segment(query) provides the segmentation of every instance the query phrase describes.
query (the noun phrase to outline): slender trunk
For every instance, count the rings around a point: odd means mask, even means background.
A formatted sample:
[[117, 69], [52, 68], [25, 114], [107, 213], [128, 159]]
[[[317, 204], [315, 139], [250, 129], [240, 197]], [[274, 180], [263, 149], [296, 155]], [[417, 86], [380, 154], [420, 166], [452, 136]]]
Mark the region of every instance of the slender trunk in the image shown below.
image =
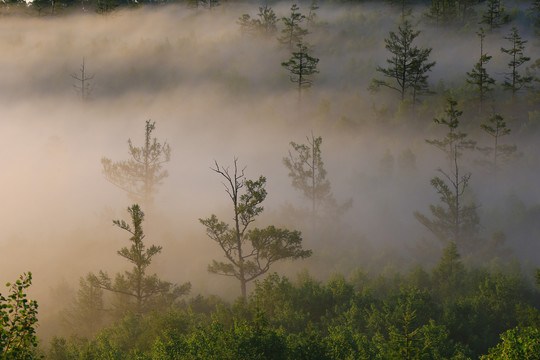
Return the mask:
[[514, 99], [516, 92], [516, 73], [517, 75], [516, 66], [516, 55], [515, 40], [514, 42], [513, 49], [513, 53], [512, 72], [512, 96]]
[[148, 126], [150, 125], [148, 122], [147, 126], [145, 140], [144, 161], [144, 189], [143, 200], [145, 209], [148, 209], [150, 201], [151, 185], [151, 180], [149, 170], [149, 162], [150, 142], [151, 130]]
[[312, 150], [312, 176], [311, 178], [312, 182], [311, 186], [312, 190], [312, 218], [315, 219], [316, 211], [316, 188], [315, 190], [316, 177], [315, 170], [316, 172], [315, 165], [315, 143], [314, 138], [312, 133], [312, 142], [311, 146]]
[[238, 252], [239, 279], [241, 284], [241, 291], [243, 299], [247, 302], [246, 279], [245, 277], [244, 266], [242, 248], [242, 235], [240, 229], [240, 222], [238, 210], [238, 187], [239, 185], [236, 179], [236, 168], [235, 171], [235, 186], [233, 189], [233, 201], [235, 210], [235, 214], [234, 218], [235, 222], [236, 237]]
[[499, 130], [497, 126], [495, 137], [494, 152], [494, 158], [493, 163], [494, 161], [494, 166], [495, 172], [497, 169], [497, 162], [498, 144]]
[[454, 151], [453, 158], [454, 156], [455, 176], [455, 222], [454, 226], [455, 240], [456, 244], [460, 244], [460, 203], [459, 174], [459, 170], [457, 158], [458, 158], [457, 149], [457, 145], [454, 145]]
[[142, 314], [142, 303], [143, 299], [142, 286], [142, 280], [144, 272], [139, 264], [137, 267], [137, 287], [136, 292], [137, 308], [137, 312], [138, 314]]

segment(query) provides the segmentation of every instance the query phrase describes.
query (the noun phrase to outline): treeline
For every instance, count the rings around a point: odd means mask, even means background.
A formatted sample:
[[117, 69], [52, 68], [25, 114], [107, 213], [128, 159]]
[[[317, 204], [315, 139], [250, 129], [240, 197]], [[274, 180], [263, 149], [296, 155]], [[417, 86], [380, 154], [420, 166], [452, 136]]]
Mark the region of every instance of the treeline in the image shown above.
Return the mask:
[[127, 313], [113, 325], [101, 329], [88, 337], [75, 334], [69, 338], [54, 337], [47, 353], [48, 359], [301, 359], [538, 359], [540, 348], [538, 303], [540, 294], [531, 282], [520, 272], [519, 267], [465, 268], [454, 245], [450, 245], [436, 266], [430, 272], [419, 265], [406, 274], [394, 273], [373, 275], [359, 269], [348, 280], [336, 273], [326, 284], [316, 280], [304, 271], [295, 282], [274, 273], [257, 282], [247, 301], [240, 298], [232, 305], [217, 296], [197, 296], [167, 308], [143, 314]]

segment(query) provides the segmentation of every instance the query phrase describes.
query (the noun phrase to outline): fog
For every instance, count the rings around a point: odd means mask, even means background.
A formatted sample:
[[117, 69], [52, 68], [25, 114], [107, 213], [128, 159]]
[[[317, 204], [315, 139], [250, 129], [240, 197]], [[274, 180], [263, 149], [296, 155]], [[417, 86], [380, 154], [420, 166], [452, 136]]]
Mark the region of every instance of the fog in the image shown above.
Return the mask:
[[[315, 251], [312, 259], [279, 265], [272, 269], [293, 277], [304, 268], [322, 279], [337, 271], [347, 274], [361, 266], [378, 272], [389, 264], [403, 269], [415, 261], [405, 250], [430, 233], [412, 217], [415, 210], [429, 215], [429, 205], [439, 201], [428, 181], [445, 165], [444, 155], [425, 143], [424, 139], [445, 134], [430, 122], [444, 108], [443, 96], [426, 97], [428, 103], [419, 106], [417, 115], [398, 115], [398, 95], [386, 90], [373, 94], [366, 90], [378, 64], [383, 66], [387, 55], [383, 40], [399, 18], [382, 5], [324, 5], [317, 11], [318, 18], [307, 38], [320, 62], [314, 86], [302, 94], [301, 101], [281, 64], [291, 56], [274, 38], [243, 35], [236, 21], [242, 13], [257, 14], [255, 4], [229, 3], [211, 11], [195, 10], [180, 6], [119, 11], [111, 15], [77, 14], [54, 17], [5, 16], [0, 23], [0, 98], [2, 139], [0, 143], [1, 187], [0, 282], [11, 281], [26, 270], [34, 273], [33, 293], [43, 307], [40, 318], [47, 319], [61, 285], [75, 292], [79, 277], [102, 270], [112, 273], [130, 268], [115, 252], [128, 244], [126, 233], [112, 226], [112, 219], [128, 219], [126, 208], [132, 204], [126, 194], [103, 178], [100, 160], [104, 156], [116, 161], [127, 159], [129, 137], [137, 147], [142, 143], [146, 119], [156, 121], [155, 137], [170, 144], [172, 152], [168, 175], [156, 195], [155, 206], [144, 225], [148, 244], [163, 245], [163, 253], [155, 258], [150, 271], [169, 281], [193, 283], [192, 294], [218, 294], [232, 300], [239, 294], [237, 282], [206, 273], [208, 263], [223, 256], [197, 220], [215, 213], [227, 222], [232, 216], [230, 202], [218, 176], [209, 169], [215, 162], [227, 166], [237, 157], [248, 178], [266, 175], [268, 195], [259, 223], [295, 227], [304, 232], [305, 246]], [[512, 221], [514, 199], [527, 208], [535, 207], [540, 200], [537, 182], [539, 171], [538, 146], [530, 132], [521, 126], [529, 121], [523, 111], [508, 115], [516, 125], [512, 134], [502, 141], [517, 144], [523, 156], [495, 177], [474, 164], [478, 154], [464, 158], [464, 167], [471, 172], [471, 197], [479, 204], [483, 234], [503, 229], [517, 259], [539, 266], [538, 218]], [[323, 138], [322, 154], [334, 194], [339, 203], [352, 199], [353, 207], [337, 222], [315, 235], [305, 223], [291, 216], [290, 208], [308, 208], [307, 202], [292, 187], [281, 159], [288, 154], [290, 140], [302, 144], [310, 133]], [[429, 80], [434, 86], [460, 88], [478, 56], [478, 39], [473, 28], [457, 33], [420, 24], [419, 45], [433, 47], [432, 59], [438, 61]], [[500, 52], [508, 26], [487, 35], [486, 50], [494, 57], [488, 68], [499, 81], [507, 61]], [[89, 101], [82, 102], [75, 91], [72, 75], [78, 72], [83, 59], [93, 87]], [[489, 136], [466, 126], [478, 114], [469, 109], [462, 119], [469, 134], [485, 144]], [[407, 148], [417, 157], [413, 168], [398, 159]], [[531, 38], [525, 53], [534, 60], [539, 57], [540, 49]], [[383, 169], [380, 162], [388, 150], [395, 160], [393, 168]], [[278, 17], [287, 15], [290, 2], [274, 4]], [[395, 258], [371, 256], [385, 249], [401, 256]], [[43, 330], [52, 326], [41, 320]]]

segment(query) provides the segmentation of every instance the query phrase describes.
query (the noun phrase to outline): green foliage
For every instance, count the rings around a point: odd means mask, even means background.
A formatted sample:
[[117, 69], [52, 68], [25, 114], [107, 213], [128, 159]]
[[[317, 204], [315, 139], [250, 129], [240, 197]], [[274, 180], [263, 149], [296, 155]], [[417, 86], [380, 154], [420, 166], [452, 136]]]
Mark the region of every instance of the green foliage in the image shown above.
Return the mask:
[[142, 202], [146, 209], [152, 204], [157, 188], [168, 175], [168, 171], [162, 169], [165, 163], [170, 162], [170, 146], [165, 142], [160, 144], [156, 138], [152, 138], [152, 133], [155, 128], [155, 123], [147, 119], [145, 127], [145, 135], [144, 146], [138, 147], [134, 147], [130, 138], [128, 142], [130, 159], [126, 161], [113, 162], [107, 158], [102, 158], [101, 161], [105, 178], [110, 182], [128, 193], [129, 197], [137, 202]]
[[480, 356], [481, 360], [536, 360], [540, 359], [540, 329], [537, 327], [527, 327], [525, 328], [517, 327], [507, 331], [501, 335], [502, 342], [495, 347], [490, 349], [489, 355]]
[[[454, 246], [449, 246], [433, 272], [414, 271], [407, 277], [392, 275], [380, 275], [374, 278], [364, 273], [356, 276], [355, 285], [338, 274], [324, 284], [303, 272], [295, 282], [271, 273], [263, 281], [256, 281], [255, 289], [246, 302], [241, 299], [232, 305], [214, 299], [198, 296], [181, 308], [139, 315], [129, 314], [90, 340], [76, 338], [52, 340], [50, 359], [296, 359], [340, 360], [345, 359], [471, 359], [487, 353], [489, 348], [497, 345], [499, 334], [516, 326], [519, 320], [538, 314], [538, 294], [519, 273], [510, 274], [482, 269], [465, 269]], [[423, 278], [424, 289], [417, 288], [418, 278]], [[520, 321], [523, 326], [532, 326], [533, 322]]]
[[188, 5], [189, 6], [195, 8], [201, 8], [212, 9], [221, 5], [219, 0], [188, 0], [186, 1]]
[[540, 0], [533, 0], [529, 9], [528, 10], [528, 14], [531, 19], [532, 19], [534, 28], [535, 28], [535, 33], [540, 36]]
[[497, 170], [501, 162], [506, 162], [516, 155], [517, 147], [516, 145], [500, 144], [500, 138], [511, 133], [511, 129], [507, 125], [502, 115], [498, 114], [493, 114], [485, 122], [480, 125], [481, 129], [492, 137], [494, 142], [493, 147], [486, 147], [478, 148], [484, 155], [492, 157], [490, 161], [488, 161], [488, 165], [495, 171]]
[[458, 253], [456, 244], [452, 240], [444, 250], [442, 259], [433, 271], [433, 279], [436, 285], [435, 292], [438, 298], [442, 301], [452, 302], [464, 294], [465, 286], [466, 272], [463, 264], [460, 259], [460, 254]]
[[[532, 78], [532, 85], [525, 88], [530, 92], [528, 96], [530, 103], [535, 104], [540, 101], [540, 87], [539, 89], [540, 81], [540, 59], [537, 59], [533, 64], [526, 68], [526, 76]], [[532, 113], [537, 113], [537, 111], [533, 111]], [[536, 84], [536, 86], [533, 85]]]
[[97, 0], [96, 2], [96, 6], [95, 11], [99, 14], [107, 14], [115, 10], [119, 5], [118, 1], [116, 0]]
[[301, 191], [311, 204], [312, 215], [315, 216], [321, 206], [330, 205], [335, 203], [330, 187], [330, 182], [326, 178], [327, 173], [324, 167], [321, 152], [322, 137], [315, 138], [312, 133], [311, 138], [307, 137], [307, 144], [298, 144], [292, 141], [290, 144], [295, 153], [289, 152], [289, 156], [283, 158], [283, 162], [289, 171], [288, 175], [292, 180], [293, 187]]
[[369, 89], [374, 91], [383, 86], [396, 91], [400, 94], [401, 101], [405, 101], [405, 95], [410, 92], [412, 95], [413, 104], [417, 101], [417, 96], [428, 92], [428, 74], [436, 63], [428, 61], [432, 49], [428, 48], [422, 49], [413, 44], [421, 31], [414, 30], [412, 24], [406, 19], [398, 28], [397, 34], [391, 30], [388, 38], [384, 39], [386, 49], [391, 53], [391, 57], [386, 60], [388, 67], [377, 66], [376, 70], [390, 80], [385, 80], [373, 79]]
[[509, 73], [505, 73], [505, 80], [503, 84], [503, 89], [512, 91], [512, 94], [514, 95], [520, 90], [529, 86], [533, 79], [533, 77], [529, 75], [523, 76], [518, 72], [518, 68], [531, 59], [528, 57], [524, 56], [525, 45], [527, 41], [522, 39], [517, 28], [512, 26], [511, 33], [504, 37], [506, 40], [510, 41], [511, 47], [507, 49], [501, 47], [502, 52], [509, 55], [512, 58], [508, 64]]
[[486, 11], [482, 14], [482, 18], [481, 23], [489, 25], [489, 29], [491, 30], [495, 28], [499, 27], [509, 21], [509, 16], [506, 12], [503, 1], [501, 0], [487, 0], [487, 6]]
[[266, 178], [261, 176], [256, 181], [245, 179], [244, 169], [239, 170], [236, 158], [234, 164], [234, 169], [231, 173], [228, 168], [220, 167], [217, 162], [212, 170], [223, 177], [226, 181], [225, 185], [227, 193], [232, 202], [234, 214], [234, 226], [230, 226], [213, 215], [209, 218], [198, 220], [205, 226], [208, 237], [217, 243], [224, 253], [227, 262], [213, 260], [212, 264], [208, 267], [208, 272], [237, 278], [240, 282], [242, 297], [247, 300], [246, 284], [268, 271], [273, 263], [279, 260], [305, 258], [311, 256], [311, 251], [302, 249], [300, 232], [276, 228], [272, 226], [262, 229], [247, 229], [264, 209], [261, 204], [265, 200], [267, 193], [265, 188]]
[[296, 83], [300, 95], [302, 90], [302, 89], [311, 87], [313, 83], [312, 76], [318, 73], [317, 66], [319, 59], [313, 57], [308, 54], [308, 47], [298, 42], [297, 46], [299, 51], [293, 52], [289, 61], [280, 64], [289, 72], [289, 77], [291, 82]]
[[97, 286], [93, 282], [93, 276], [90, 272], [85, 278], [80, 277], [79, 288], [77, 292], [76, 297], [71, 308], [66, 311], [65, 318], [71, 330], [80, 335], [85, 336], [91, 336], [103, 325], [104, 315], [103, 289]]
[[431, 219], [417, 212], [414, 213], [416, 219], [426, 227], [445, 245], [451, 241], [455, 243], [459, 249], [470, 251], [475, 249], [479, 224], [479, 220], [474, 203], [463, 205], [463, 195], [467, 188], [471, 174], [467, 172], [464, 176], [460, 172], [460, 159], [464, 150], [473, 149], [476, 143], [469, 139], [467, 134], [462, 132], [459, 127], [459, 118], [463, 112], [456, 109], [457, 103], [453, 98], [447, 98], [446, 117], [433, 119], [435, 123], [447, 127], [449, 131], [443, 139], [426, 140], [426, 142], [436, 147], [445, 153], [450, 169], [446, 170], [438, 169], [444, 178], [435, 177], [431, 180], [431, 184], [440, 196], [441, 205], [430, 205]]
[[34, 300], [29, 300], [26, 293], [31, 284], [33, 273], [29, 272], [22, 275], [13, 284], [7, 283], [6, 287], [10, 288], [9, 293], [5, 298], [0, 292], [0, 358], [4, 360], [29, 360], [39, 358], [34, 351], [38, 344], [36, 333], [38, 303]]
[[493, 57], [484, 53], [483, 43], [486, 35], [484, 29], [480, 28], [477, 34], [480, 39], [480, 57], [478, 61], [474, 66], [471, 72], [467, 72], [467, 76], [466, 83], [473, 85], [474, 88], [478, 95], [480, 107], [479, 108], [481, 114], [483, 110], [483, 105], [486, 99], [488, 93], [493, 90], [493, 84], [495, 84], [495, 80], [488, 74], [485, 66], [491, 59]]
[[431, 0], [430, 5], [425, 15], [435, 26], [445, 25], [453, 23], [456, 19], [458, 15], [459, 9], [458, 3], [456, 1], [446, 0]]
[[286, 45], [292, 50], [293, 46], [294, 45], [303, 43], [303, 38], [308, 34], [308, 30], [301, 27], [301, 24], [307, 17], [299, 12], [299, 8], [295, 2], [291, 7], [291, 12], [289, 17], [282, 17], [282, 21], [285, 27], [281, 31], [281, 36], [277, 38], [281, 44]]
[[276, 15], [273, 9], [266, 5], [259, 8], [258, 18], [254, 19], [253, 20], [249, 14], [243, 14], [237, 21], [241, 28], [242, 33], [246, 34], [255, 35], [260, 34], [268, 36], [274, 35], [277, 31], [277, 24], [278, 20]]
[[139, 314], [158, 308], [162, 308], [170, 305], [181, 296], [189, 292], [192, 284], [186, 283], [180, 286], [159, 279], [156, 274], [149, 276], [145, 274], [150, 265], [153, 257], [161, 252], [162, 247], [153, 245], [147, 248], [143, 241], [145, 237], [142, 226], [144, 215], [139, 205], [135, 204], [127, 209], [133, 225], [131, 226], [123, 220], [114, 220], [113, 224], [131, 234], [130, 240], [131, 244], [130, 248], [125, 247], [119, 250], [118, 254], [135, 266], [132, 271], [127, 271], [123, 274], [117, 274], [114, 283], [106, 272], [100, 271], [99, 276], [89, 275], [88, 279], [92, 285], [126, 297], [120, 305], [124, 311], [129, 310]]

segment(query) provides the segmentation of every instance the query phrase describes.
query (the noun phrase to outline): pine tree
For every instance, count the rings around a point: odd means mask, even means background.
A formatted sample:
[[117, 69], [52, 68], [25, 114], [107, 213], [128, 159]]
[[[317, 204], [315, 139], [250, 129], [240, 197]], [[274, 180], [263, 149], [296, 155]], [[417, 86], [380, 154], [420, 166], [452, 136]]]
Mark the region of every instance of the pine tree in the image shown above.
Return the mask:
[[284, 17], [281, 19], [285, 27], [281, 31], [282, 35], [277, 39], [281, 44], [286, 45], [291, 49], [292, 49], [294, 45], [303, 43], [304, 36], [308, 34], [308, 30], [301, 27], [301, 23], [306, 19], [306, 16], [300, 13], [297, 4], [293, 4], [291, 7], [291, 13], [289, 17]]
[[425, 140], [430, 144], [441, 150], [445, 153], [449, 166], [448, 170], [438, 169], [443, 178], [437, 176], [431, 179], [431, 184], [440, 196], [441, 205], [430, 205], [431, 219], [417, 212], [413, 213], [418, 221], [431, 231], [443, 245], [453, 241], [460, 249], [470, 251], [474, 249], [479, 227], [479, 220], [474, 203], [463, 205], [463, 196], [468, 187], [470, 177], [470, 173], [461, 174], [461, 166], [459, 161], [463, 151], [475, 148], [475, 142], [468, 139], [467, 134], [460, 131], [459, 126], [459, 118], [463, 112], [456, 109], [457, 102], [449, 97], [445, 112], [446, 118], [434, 119], [435, 124], [446, 126], [449, 131], [443, 139]]
[[124, 247], [118, 251], [118, 255], [125, 259], [134, 266], [132, 271], [126, 271], [122, 274], [117, 274], [113, 282], [106, 272], [100, 271], [98, 276], [91, 274], [88, 278], [92, 286], [116, 293], [127, 300], [121, 304], [121, 311], [131, 310], [138, 315], [152, 310], [170, 305], [181, 296], [189, 292], [192, 284], [186, 283], [180, 286], [159, 279], [156, 274], [147, 275], [147, 270], [155, 256], [161, 252], [162, 247], [153, 245], [147, 248], [144, 242], [145, 235], [142, 226], [144, 215], [139, 205], [135, 204], [128, 208], [131, 219], [132, 226], [123, 220], [114, 220], [113, 224], [131, 235], [130, 239], [131, 247]]
[[524, 51], [527, 40], [522, 40], [518, 30], [516, 27], [512, 27], [511, 33], [504, 37], [511, 42], [511, 47], [507, 49], [501, 47], [501, 51], [511, 56], [511, 60], [508, 64], [509, 72], [505, 74], [505, 80], [502, 87], [506, 90], [511, 90], [514, 97], [518, 91], [527, 86], [532, 82], [533, 78], [532, 76], [524, 76], [519, 73], [518, 68], [531, 59], [528, 57], [524, 56]]
[[456, 245], [453, 241], [450, 241], [443, 251], [443, 255], [438, 265], [433, 270], [433, 277], [437, 286], [438, 297], [442, 300], [451, 301], [457, 299], [459, 295], [459, 291], [463, 291], [464, 280], [466, 273], [465, 267], [460, 259], [460, 255]]
[[461, 19], [462, 24], [465, 24], [472, 16], [476, 14], [475, 9], [474, 10], [475, 5], [484, 0], [458, 0], [458, 9], [459, 15]]
[[88, 337], [93, 336], [103, 323], [104, 315], [103, 289], [97, 286], [93, 281], [93, 274], [88, 274], [85, 278], [81, 277], [79, 283], [79, 289], [72, 305], [66, 312], [64, 317], [71, 330], [80, 335]]
[[503, 2], [500, 0], [487, 0], [487, 10], [483, 13], [481, 23], [489, 25], [489, 29], [491, 30], [495, 28], [499, 27], [509, 21], [509, 16], [506, 12]]
[[312, 216], [316, 216], [321, 207], [331, 208], [332, 211], [336, 209], [336, 201], [332, 195], [330, 183], [326, 177], [327, 173], [324, 167], [321, 150], [322, 137], [315, 138], [312, 133], [311, 137], [307, 137], [307, 144], [298, 144], [292, 141], [290, 144], [294, 151], [289, 151], [288, 157], [283, 157], [283, 162], [289, 171], [289, 176], [292, 180], [293, 187], [299, 190], [303, 193], [304, 197], [308, 199], [310, 203]]
[[485, 122], [480, 125], [481, 129], [491, 136], [493, 139], [494, 143], [492, 147], [488, 147], [478, 148], [486, 155], [491, 156], [492, 161], [487, 162], [495, 172], [499, 167], [500, 162], [509, 160], [512, 156], [516, 154], [517, 149], [516, 145], [500, 144], [500, 138], [511, 133], [511, 129], [507, 125], [502, 115], [498, 114], [493, 114]]
[[445, 0], [431, 0], [430, 5], [425, 16], [431, 20], [437, 27], [441, 25], [446, 25], [454, 21], [457, 15], [458, 11], [458, 5], [455, 1]]
[[408, 91], [412, 91], [413, 97], [413, 101], [416, 101], [416, 96], [421, 93], [425, 93], [427, 88], [427, 74], [435, 64], [435, 62], [429, 62], [428, 59], [432, 49], [430, 48], [422, 49], [412, 44], [421, 31], [415, 31], [409, 21], [404, 21], [398, 28], [398, 33], [390, 32], [389, 38], [385, 38], [386, 48], [393, 56], [386, 60], [389, 66], [385, 68], [378, 66], [376, 70], [389, 80], [383, 80], [373, 79], [370, 90], [376, 90], [382, 86], [387, 87], [396, 91], [400, 94], [401, 101], [403, 101]]
[[102, 158], [101, 162], [103, 166], [103, 174], [108, 181], [127, 192], [129, 197], [134, 201], [143, 203], [145, 207], [149, 208], [153, 202], [153, 197], [157, 190], [157, 186], [161, 184], [162, 180], [168, 176], [168, 171], [162, 169], [165, 163], [170, 162], [170, 146], [165, 142], [159, 143], [156, 138], [152, 138], [152, 133], [155, 128], [155, 123], [147, 119], [145, 127], [145, 138], [143, 147], [134, 147], [130, 138], [128, 142], [130, 159], [126, 161], [113, 162], [107, 158]]
[[259, 11], [258, 15], [259, 19], [259, 25], [266, 35], [274, 35], [277, 31], [277, 24], [278, 20], [276, 15], [273, 9], [266, 5], [262, 7], [259, 7]]
[[312, 0], [309, 8], [309, 12], [306, 18], [308, 26], [314, 23], [315, 20], [317, 16], [316, 11], [317, 9], [318, 11], [319, 7], [316, 0]]
[[298, 51], [292, 53], [291, 57], [288, 62], [283, 62], [281, 65], [288, 70], [290, 82], [296, 83], [300, 99], [303, 89], [311, 87], [313, 83], [313, 75], [318, 74], [317, 65], [320, 60], [309, 55], [307, 46], [300, 43], [297, 45]]
[[410, 2], [409, 0], [387, 0], [390, 4], [392, 6], [399, 8], [401, 20], [404, 20], [406, 16], [410, 14], [410, 9], [408, 9], [408, 6]]
[[486, 70], [485, 66], [489, 61], [493, 57], [484, 53], [483, 47], [483, 43], [486, 35], [482, 27], [477, 34], [480, 39], [480, 57], [478, 62], [476, 63], [471, 72], [467, 72], [467, 77], [466, 82], [474, 86], [474, 89], [478, 92], [479, 96], [479, 110], [481, 114], [483, 110], [483, 105], [486, 99], [488, 92], [491, 92], [493, 89], [492, 85], [496, 82], [494, 79], [490, 77]]
[[247, 34], [255, 34], [272, 35], [276, 33], [277, 29], [276, 25], [278, 20], [275, 13], [271, 7], [266, 6], [262, 7], [259, 7], [258, 19], [252, 19], [249, 14], [243, 14], [237, 21], [241, 28], [242, 33]]
[[528, 10], [528, 14], [531, 19], [532, 19], [535, 30], [536, 35], [540, 35], [540, 0], [534, 0], [531, 2], [531, 6]]

